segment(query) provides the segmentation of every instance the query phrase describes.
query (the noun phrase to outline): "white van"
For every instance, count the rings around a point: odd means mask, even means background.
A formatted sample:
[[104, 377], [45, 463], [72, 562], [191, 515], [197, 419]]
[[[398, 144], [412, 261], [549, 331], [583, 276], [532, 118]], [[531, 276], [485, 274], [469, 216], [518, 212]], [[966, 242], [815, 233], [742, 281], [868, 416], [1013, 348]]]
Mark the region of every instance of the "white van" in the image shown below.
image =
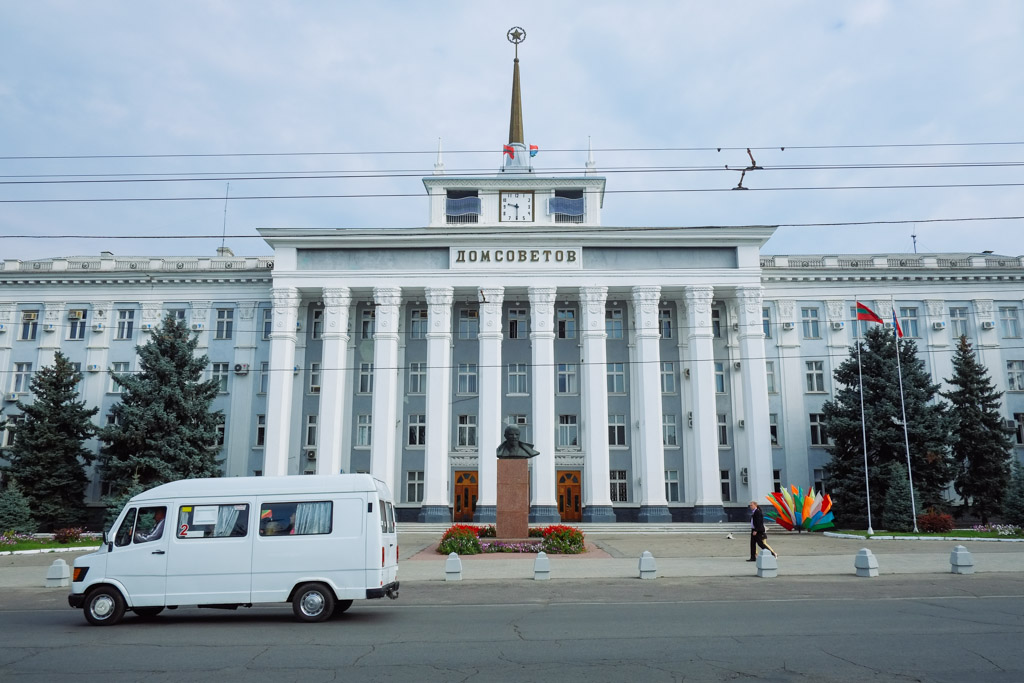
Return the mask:
[[145, 618], [182, 605], [231, 609], [263, 603], [291, 602], [296, 619], [315, 623], [347, 610], [355, 599], [398, 598], [398, 547], [391, 494], [386, 484], [364, 473], [320, 476], [216, 478], [183, 480], [157, 486], [130, 499], [99, 551], [75, 559], [69, 605], [83, 608], [86, 619], [93, 625], [117, 624], [128, 609]]

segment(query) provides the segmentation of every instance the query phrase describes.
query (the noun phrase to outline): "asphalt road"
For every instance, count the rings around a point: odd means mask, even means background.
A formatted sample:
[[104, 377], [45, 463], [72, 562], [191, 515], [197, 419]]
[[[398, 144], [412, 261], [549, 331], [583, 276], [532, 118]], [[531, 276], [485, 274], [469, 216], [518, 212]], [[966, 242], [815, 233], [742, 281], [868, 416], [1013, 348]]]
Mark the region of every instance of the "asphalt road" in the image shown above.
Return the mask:
[[1024, 681], [1020, 644], [1024, 639], [1024, 575], [1012, 573], [973, 576], [881, 577], [874, 579], [800, 577], [536, 582], [520, 581], [415, 584], [397, 600], [357, 603], [348, 613], [323, 624], [295, 624], [287, 606], [225, 612], [182, 608], [146, 622], [130, 616], [118, 627], [91, 627], [55, 593], [32, 589], [5, 592], [0, 598], [0, 680], [52, 682], [59, 677], [84, 682], [158, 681], [303, 681], [716, 681], [739, 680], [790, 681]]

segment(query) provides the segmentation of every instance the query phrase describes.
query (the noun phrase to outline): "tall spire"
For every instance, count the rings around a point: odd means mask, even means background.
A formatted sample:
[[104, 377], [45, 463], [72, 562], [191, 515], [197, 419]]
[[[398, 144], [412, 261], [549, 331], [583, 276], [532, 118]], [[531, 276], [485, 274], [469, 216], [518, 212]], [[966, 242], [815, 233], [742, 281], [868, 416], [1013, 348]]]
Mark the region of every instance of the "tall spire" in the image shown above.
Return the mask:
[[520, 87], [520, 77], [518, 53], [518, 44], [525, 40], [526, 33], [521, 27], [514, 27], [507, 32], [507, 39], [515, 45], [515, 53], [513, 77], [509, 137], [509, 144], [517, 143], [525, 144]]

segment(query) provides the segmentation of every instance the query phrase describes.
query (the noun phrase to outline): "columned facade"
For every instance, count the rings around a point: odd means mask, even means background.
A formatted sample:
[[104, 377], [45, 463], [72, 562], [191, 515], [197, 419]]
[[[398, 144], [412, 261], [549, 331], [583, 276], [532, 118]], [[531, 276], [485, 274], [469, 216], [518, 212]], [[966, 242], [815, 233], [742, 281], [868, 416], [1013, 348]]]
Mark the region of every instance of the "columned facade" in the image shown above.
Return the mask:
[[640, 414], [637, 419], [639, 438], [637, 457], [641, 492], [640, 499], [639, 522], [669, 522], [673, 519], [667, 505], [665, 482], [662, 397], [660, 385], [660, 339], [658, 314], [661, 291], [659, 286], [639, 286], [632, 289], [632, 298], [634, 317], [635, 358], [633, 390], [639, 395]]
[[316, 470], [317, 474], [335, 474], [343, 471], [343, 445], [345, 438], [343, 427], [347, 401], [346, 391], [350, 385], [351, 372], [347, 363], [347, 352], [350, 336], [348, 331], [351, 300], [350, 290], [345, 287], [323, 289], [324, 312], [323, 347], [321, 369], [323, 385], [320, 393], [319, 420], [321, 444]]
[[373, 352], [374, 370], [372, 410], [374, 428], [370, 453], [370, 473], [390, 486], [395, 487], [396, 445], [400, 422], [397, 415], [398, 391], [398, 353], [399, 335], [398, 324], [402, 290], [396, 287], [375, 287], [373, 291], [375, 310], [375, 332], [373, 336]]
[[264, 473], [268, 476], [283, 476], [289, 474], [289, 460], [297, 460], [297, 456], [290, 455], [294, 376], [297, 335], [297, 318], [300, 296], [296, 288], [274, 288], [272, 292], [273, 312], [273, 330], [270, 337], [269, 386], [268, 393], [275, 398], [282, 409], [268, 413], [266, 429], [266, 449]]
[[605, 304], [607, 297], [607, 286], [584, 286], [579, 289], [582, 318], [581, 393], [583, 445], [585, 452], [586, 469], [583, 482], [583, 520], [590, 522], [606, 522], [615, 520], [610, 495], [608, 421], [607, 363], [606, 359]]
[[557, 288], [532, 286], [528, 288], [531, 329], [530, 333], [532, 370], [532, 406], [534, 447], [540, 453], [531, 462], [531, 478], [532, 496], [529, 521], [537, 523], [557, 523], [561, 521], [557, 506], [555, 456], [556, 443], [555, 402], [554, 306]]
[[429, 287], [424, 290], [428, 306], [427, 341], [426, 401], [425, 413], [427, 426], [424, 465], [424, 496], [418, 520], [422, 522], [451, 522], [452, 515], [449, 505], [449, 457], [451, 438], [451, 373], [452, 351], [451, 310], [454, 290], [450, 287]]
[[497, 450], [503, 438], [501, 423], [502, 389], [502, 307], [505, 290], [501, 287], [486, 287], [478, 290], [479, 312], [479, 371], [478, 441], [479, 499], [473, 521], [485, 523], [496, 523], [497, 481]]

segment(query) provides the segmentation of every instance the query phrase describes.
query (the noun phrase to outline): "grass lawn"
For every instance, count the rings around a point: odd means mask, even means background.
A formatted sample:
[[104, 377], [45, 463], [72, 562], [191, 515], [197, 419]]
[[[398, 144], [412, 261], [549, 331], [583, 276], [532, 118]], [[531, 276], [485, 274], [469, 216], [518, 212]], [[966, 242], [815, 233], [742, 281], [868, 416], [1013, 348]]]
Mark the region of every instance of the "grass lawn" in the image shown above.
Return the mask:
[[[971, 529], [955, 529], [947, 532], [935, 533], [891, 532], [883, 530], [876, 530], [874, 536], [914, 537], [949, 537], [972, 538], [992, 538], [996, 539], [1021, 538], [1021, 536], [1015, 536], [1001, 535], [994, 531], [990, 531], [984, 532]], [[866, 538], [870, 536], [865, 530], [840, 530], [836, 529], [835, 532], [840, 533], [861, 536]]]
[[27, 541], [20, 541], [12, 545], [0, 545], [0, 552], [18, 551], [27, 550], [46, 550], [70, 548], [79, 548], [86, 549], [100, 546], [101, 540], [97, 538], [83, 538], [78, 541], [67, 543], [61, 543], [48, 539], [39, 539]]

